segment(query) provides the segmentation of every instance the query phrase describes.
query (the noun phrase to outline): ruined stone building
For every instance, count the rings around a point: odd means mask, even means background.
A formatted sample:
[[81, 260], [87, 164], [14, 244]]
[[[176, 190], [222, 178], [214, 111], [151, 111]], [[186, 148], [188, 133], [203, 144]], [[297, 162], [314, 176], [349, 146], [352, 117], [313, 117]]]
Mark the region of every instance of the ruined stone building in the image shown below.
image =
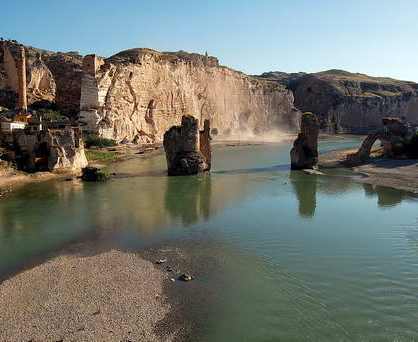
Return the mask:
[[192, 116], [188, 115], [182, 117], [181, 126], [172, 126], [164, 135], [163, 145], [165, 150], [168, 170], [168, 175], [172, 176], [197, 174], [205, 171], [209, 171], [211, 167], [210, 125], [209, 120], [205, 120], [204, 131], [199, 131], [199, 121]]

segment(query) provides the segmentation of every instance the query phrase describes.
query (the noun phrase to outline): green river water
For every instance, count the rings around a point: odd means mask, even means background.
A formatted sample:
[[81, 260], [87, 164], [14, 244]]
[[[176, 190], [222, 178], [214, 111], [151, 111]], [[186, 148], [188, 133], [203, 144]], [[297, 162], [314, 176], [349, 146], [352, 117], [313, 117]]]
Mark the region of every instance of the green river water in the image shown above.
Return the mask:
[[[198, 263], [193, 267], [197, 278], [190, 286], [202, 286], [203, 292], [192, 306], [196, 312], [199, 341], [412, 341], [418, 338], [418, 200], [404, 192], [357, 183], [337, 170], [329, 176], [314, 176], [289, 170], [289, 144], [263, 144], [248, 146], [217, 146], [214, 150], [213, 170], [210, 175], [191, 177], [166, 177], [164, 155], [121, 162], [113, 167], [118, 177], [104, 184], [56, 181], [28, 185], [0, 201], [0, 276], [4, 277], [37, 259], [56, 252], [72, 243], [86, 240], [106, 243], [110, 247], [140, 250], [157, 245], [182, 246]], [[324, 151], [358, 145], [359, 139], [322, 140], [319, 148]]]

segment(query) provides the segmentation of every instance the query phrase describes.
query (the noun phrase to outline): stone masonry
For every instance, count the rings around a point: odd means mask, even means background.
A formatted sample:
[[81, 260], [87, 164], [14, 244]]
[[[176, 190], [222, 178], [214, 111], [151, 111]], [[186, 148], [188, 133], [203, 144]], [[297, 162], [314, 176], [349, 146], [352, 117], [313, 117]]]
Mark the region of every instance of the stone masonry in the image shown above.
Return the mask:
[[17, 65], [18, 87], [18, 97], [17, 110], [22, 112], [25, 113], [27, 112], [27, 99], [26, 76], [26, 65], [25, 50], [23, 46], [21, 46], [19, 50], [19, 55], [17, 61]]
[[[181, 126], [172, 126], [164, 135], [164, 139], [163, 143], [166, 154], [168, 173], [169, 176], [187, 175], [197, 174], [209, 170], [211, 162], [206, 158], [211, 155], [206, 152], [210, 151], [209, 140], [209, 136], [204, 134], [203, 135], [206, 156], [201, 152], [200, 147], [199, 138], [200, 134], [198, 126], [199, 124], [198, 120], [192, 116], [188, 115], [182, 117]], [[209, 129], [209, 123], [206, 123], [207, 130], [205, 132]]]
[[293, 147], [290, 153], [291, 159], [291, 168], [295, 170], [300, 169], [311, 169], [316, 167], [318, 162], [318, 145], [319, 127], [320, 127], [318, 118], [314, 113], [307, 112], [302, 115], [301, 124], [301, 130], [297, 138], [294, 143]]

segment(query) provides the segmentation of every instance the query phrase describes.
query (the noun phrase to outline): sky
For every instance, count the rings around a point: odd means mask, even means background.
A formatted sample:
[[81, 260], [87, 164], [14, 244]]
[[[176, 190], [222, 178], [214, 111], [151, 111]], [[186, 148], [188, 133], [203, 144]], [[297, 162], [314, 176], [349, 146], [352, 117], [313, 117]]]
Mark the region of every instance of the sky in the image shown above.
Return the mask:
[[268, 71], [303, 72], [316, 72], [329, 69], [339, 69], [418, 82], [418, 0], [174, 0], [100, 0], [2, 0], [2, 18], [0, 22], [0, 36], [17, 40], [25, 44], [54, 51], [78, 51], [82, 54], [94, 53], [106, 57], [125, 49], [136, 47], [146, 47], [162, 51], [184, 51], [206, 53], [218, 57], [222, 64], [249, 74], [260, 74]]

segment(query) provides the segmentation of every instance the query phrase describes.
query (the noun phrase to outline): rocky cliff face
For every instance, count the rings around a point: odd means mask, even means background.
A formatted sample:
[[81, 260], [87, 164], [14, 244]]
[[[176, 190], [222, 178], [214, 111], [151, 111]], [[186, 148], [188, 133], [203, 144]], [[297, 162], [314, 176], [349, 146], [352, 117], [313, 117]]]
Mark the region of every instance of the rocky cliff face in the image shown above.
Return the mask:
[[400, 81], [388, 78], [372, 77], [361, 74], [355, 74], [339, 70], [330, 70], [324, 72], [309, 74], [302, 73], [294, 74], [288, 74], [277, 72], [262, 74], [262, 78], [274, 80], [286, 86], [293, 91], [295, 99], [295, 106], [302, 111], [310, 111], [320, 116], [322, 128], [327, 128], [353, 132], [365, 132], [381, 126], [382, 118], [387, 116], [398, 117], [403, 117], [411, 123], [418, 124], [418, 84], [412, 82]]
[[[81, 83], [82, 69], [82, 57], [76, 53], [58, 53], [25, 46], [26, 64], [27, 76], [26, 74], [28, 105], [35, 108], [41, 106], [53, 105], [65, 113], [72, 115], [78, 114], [79, 108]], [[0, 41], [0, 106], [13, 109], [17, 101], [18, 83], [16, 64], [20, 45], [15, 41]]]
[[[62, 53], [25, 47], [27, 76], [28, 104], [33, 108], [50, 104], [68, 115], [75, 117], [80, 113], [88, 128], [118, 141], [152, 142], [161, 140], [164, 133], [168, 128], [179, 123], [183, 115], [194, 114], [201, 124], [209, 118], [214, 132], [223, 136], [234, 135], [243, 137], [247, 134], [261, 133], [274, 129], [291, 130], [295, 131], [300, 114], [299, 110], [314, 112], [320, 119], [322, 128], [328, 128], [333, 131], [367, 132], [380, 126], [383, 116], [404, 117], [410, 122], [418, 125], [418, 85], [414, 83], [350, 73], [338, 69], [314, 74], [273, 72], [254, 77], [220, 66], [216, 58], [183, 52], [163, 53], [147, 49], [133, 49], [121, 52], [107, 59], [94, 58], [93, 68], [83, 71], [83, 57], [74, 52]], [[14, 108], [17, 98], [17, 88], [16, 59], [20, 44], [14, 41], [0, 41], [0, 107]]]
[[181, 53], [161, 53], [146, 49], [135, 49], [122, 52], [106, 60], [95, 59], [90, 55], [85, 67], [85, 75], [82, 82], [81, 103], [81, 116], [91, 130], [97, 130], [100, 134], [119, 141], [124, 140], [142, 142], [160, 141], [166, 130], [180, 122], [183, 115], [193, 115], [202, 123], [209, 118], [214, 132], [224, 136], [241, 132], [261, 133], [274, 129], [295, 129], [297, 125], [298, 112], [293, 106], [293, 94], [276, 82], [257, 79], [219, 65], [216, 58], [194, 54]]

